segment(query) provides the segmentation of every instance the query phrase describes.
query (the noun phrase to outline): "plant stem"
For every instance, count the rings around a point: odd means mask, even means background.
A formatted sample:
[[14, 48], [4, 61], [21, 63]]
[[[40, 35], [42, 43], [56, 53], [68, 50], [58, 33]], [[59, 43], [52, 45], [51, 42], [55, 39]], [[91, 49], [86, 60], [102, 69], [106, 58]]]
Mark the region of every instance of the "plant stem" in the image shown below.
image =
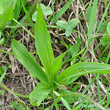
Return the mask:
[[15, 55], [13, 53], [5, 51], [0, 49], [0, 52], [12, 55]]
[[27, 32], [34, 38], [36, 37], [23, 26], [15, 19], [13, 17], [13, 21], [17, 23], [19, 25]]
[[11, 93], [20, 97], [26, 98], [30, 98], [29, 97], [28, 95], [22, 95], [18, 93], [14, 92], [6, 87], [4, 84], [0, 83], [0, 87], [1, 87]]

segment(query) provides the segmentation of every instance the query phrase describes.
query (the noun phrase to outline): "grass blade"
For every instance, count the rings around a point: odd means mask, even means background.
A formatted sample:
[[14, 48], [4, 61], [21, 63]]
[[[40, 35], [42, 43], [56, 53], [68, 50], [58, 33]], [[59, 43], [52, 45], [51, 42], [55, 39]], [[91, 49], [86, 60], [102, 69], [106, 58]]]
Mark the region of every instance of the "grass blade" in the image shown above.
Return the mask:
[[103, 22], [108, 10], [110, 5], [110, 3], [109, 3], [103, 15], [100, 23], [97, 29], [96, 34], [98, 32]]
[[69, 0], [60, 10], [54, 17], [53, 23], [54, 23], [64, 14], [71, 4], [73, 0]]
[[30, 24], [31, 22], [33, 25], [33, 23], [30, 16], [23, 3], [23, 1], [20, 2], [22, 2], [22, 6], [28, 20]]
[[100, 92], [99, 79], [99, 73], [97, 76], [97, 89], [98, 97], [99, 101], [101, 101], [101, 99], [102, 101]]
[[[95, 23], [96, 16], [97, 8], [97, 0], [94, 0], [93, 5], [91, 12], [89, 23], [88, 36], [89, 39], [91, 36], [92, 35]], [[92, 40], [90, 39], [88, 41], [89, 46]]]
[[95, 75], [95, 77], [93, 79], [89, 84], [83, 91], [82, 94], [84, 95], [86, 92], [90, 87], [96, 79], [97, 75]]
[[[72, 110], [71, 109], [69, 105], [63, 97], [60, 98], [62, 99], [60, 99], [64, 105], [68, 110]], [[61, 95], [58, 93], [59, 92], [53, 91], [55, 95], [59, 97]]]

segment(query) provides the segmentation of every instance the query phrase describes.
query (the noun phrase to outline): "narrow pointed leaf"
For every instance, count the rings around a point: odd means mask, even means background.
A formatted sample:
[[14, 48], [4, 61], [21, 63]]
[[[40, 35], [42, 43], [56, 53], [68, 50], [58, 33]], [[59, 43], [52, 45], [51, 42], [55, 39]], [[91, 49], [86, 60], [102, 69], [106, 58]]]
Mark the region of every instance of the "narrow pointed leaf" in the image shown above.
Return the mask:
[[0, 74], [1, 76], [4, 72], [4, 69], [0, 66]]
[[[62, 99], [60, 99], [64, 105], [67, 109], [67, 110], [71, 110], [71, 109], [69, 105], [66, 100], [62, 97], [60, 98]], [[60, 95], [58, 92], [54, 91], [53, 92], [54, 94], [59, 97]]]
[[[14, 8], [17, 0], [1, 0], [0, 3], [0, 14], [2, 14], [12, 3], [13, 8]], [[10, 13], [9, 12], [9, 14], [10, 14]]]
[[[89, 21], [89, 25], [88, 34], [88, 38], [92, 37], [90, 36], [92, 35], [95, 23], [96, 16], [97, 8], [97, 0], [94, 0], [92, 10], [91, 8], [91, 13]], [[89, 46], [90, 45], [92, 40], [90, 39], [88, 41]]]
[[71, 104], [75, 102], [76, 101], [78, 101], [79, 95], [78, 97], [77, 93], [74, 93], [77, 91], [73, 92], [72, 92], [68, 90], [63, 91], [65, 90], [58, 90], [58, 93], [61, 94], [62, 94], [62, 96], [67, 102], [67, 103]]
[[6, 73], [6, 70], [5, 72], [1, 66], [0, 67], [0, 83], [1, 83]]
[[35, 105], [39, 106], [42, 101], [46, 98], [52, 89], [47, 85], [45, 84], [40, 82], [31, 93], [29, 96], [31, 103], [31, 105]]
[[55, 16], [53, 20], [53, 23], [55, 23], [66, 11], [70, 6], [73, 1], [74, 0], [69, 0], [60, 10]]
[[0, 28], [2, 28], [5, 23], [9, 20], [12, 20], [13, 16], [13, 6], [11, 4], [2, 14], [1, 16], [0, 14]]
[[[99, 24], [98, 26], [97, 24], [97, 29], [96, 33], [100, 30], [101, 32], [101, 29], [106, 27], [104, 24], [108, 23], [107, 22], [103, 23], [104, 20], [106, 15], [107, 15], [110, 4], [110, 1], [106, 8], [104, 13], [101, 18], [101, 20]], [[103, 27], [103, 25], [104, 25], [104, 26]], [[106, 29], [104, 29], [104, 30], [105, 30]]]
[[61, 68], [63, 61], [62, 63], [62, 59], [66, 54], [67, 52], [64, 53], [54, 59], [52, 63], [52, 73], [55, 78], [57, 78], [58, 73]]
[[1, 75], [0, 80], [0, 84], [2, 82], [3, 78], [5, 78], [6, 71], [8, 70], [9, 66], [10, 65], [6, 66], [5, 66], [4, 70], [0, 65], [0, 77]]
[[[71, 46], [70, 46], [69, 50], [72, 57], [73, 57], [77, 55], [80, 48], [80, 38], [78, 36], [77, 40], [77, 43]], [[71, 65], [75, 62], [76, 58], [74, 58], [73, 60], [72, 58]]]
[[19, 42], [15, 40], [13, 40], [11, 46], [11, 47], [13, 51], [14, 55], [21, 64], [22, 64], [29, 70], [30, 74], [33, 78], [37, 78], [41, 81], [46, 82], [47, 80], [46, 74], [45, 73], [42, 69], [30, 54], [27, 50], [24, 45], [23, 45]]
[[71, 66], [62, 72], [58, 77], [58, 83], [63, 83], [67, 84], [70, 79], [74, 77], [78, 77], [82, 75], [84, 75], [88, 73], [92, 73], [105, 74], [110, 74], [110, 65], [106, 64], [99, 63], [85, 62], [81, 62], [83, 63], [78, 63]]
[[51, 73], [51, 65], [52, 61], [54, 58], [53, 51], [51, 45], [51, 41], [49, 33], [46, 27], [46, 26], [42, 12], [40, 5], [39, 4], [38, 10], [37, 19], [35, 27], [35, 47], [36, 45], [37, 52], [44, 67], [47, 73]]

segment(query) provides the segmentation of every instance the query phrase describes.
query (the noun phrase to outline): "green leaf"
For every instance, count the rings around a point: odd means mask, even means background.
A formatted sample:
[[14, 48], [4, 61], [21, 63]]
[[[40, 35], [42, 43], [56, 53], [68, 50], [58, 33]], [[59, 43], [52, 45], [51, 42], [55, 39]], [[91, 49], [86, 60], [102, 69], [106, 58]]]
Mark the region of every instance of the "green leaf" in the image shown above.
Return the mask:
[[71, 28], [68, 26], [66, 29], [65, 33], [66, 37], [69, 37], [71, 33]]
[[4, 69], [0, 66], [0, 74], [1, 76], [4, 72]]
[[92, 7], [91, 4], [87, 7], [86, 12], [86, 18], [89, 23], [91, 12]]
[[[94, 0], [92, 9], [91, 10], [90, 18], [89, 21], [88, 34], [88, 38], [92, 37], [90, 36], [92, 35], [95, 23], [96, 16], [97, 8], [97, 0]], [[90, 39], [88, 41], [89, 46], [90, 45], [92, 40]]]
[[79, 21], [78, 19], [71, 19], [68, 23], [68, 25], [71, 29], [76, 27], [78, 25]]
[[14, 19], [13, 18], [13, 9], [12, 5], [6, 9], [2, 14], [1, 16], [0, 14], [0, 28], [1, 28], [5, 25], [6, 21]]
[[71, 33], [72, 28], [76, 27], [79, 21], [78, 19], [71, 19], [67, 24], [65, 21], [61, 20], [59, 20], [56, 22], [57, 26], [58, 27], [62, 29], [65, 29], [66, 30], [65, 33], [66, 36], [69, 37]]
[[1, 74], [0, 80], [0, 84], [4, 78], [5, 80], [5, 76], [7, 69], [8, 71], [9, 66], [8, 64], [8, 66], [4, 66], [4, 67], [3, 69], [0, 65], [0, 76]]
[[39, 4], [38, 10], [37, 19], [35, 27], [35, 44], [37, 51], [38, 54], [43, 65], [46, 72], [46, 73], [51, 74], [51, 68], [52, 62], [54, 58], [53, 51], [52, 49], [50, 36], [48, 30], [47, 30], [45, 22], [43, 16], [42, 11], [40, 6]]
[[3, 44], [4, 40], [4, 38], [1, 38], [0, 41], [0, 45]]
[[110, 36], [110, 21], [107, 25], [107, 31]]
[[[77, 43], [71, 46], [70, 46], [69, 50], [72, 57], [73, 57], [78, 54], [78, 52], [80, 48], [80, 38], [78, 36], [77, 41]], [[72, 58], [71, 65], [75, 62], [76, 58], [74, 58], [73, 60]]]
[[52, 89], [46, 84], [40, 82], [34, 89], [30, 94], [29, 96], [31, 104], [31, 105], [38, 106], [39, 106], [42, 101], [46, 98], [51, 91]]
[[17, 110], [24, 110], [26, 109], [19, 104], [15, 102], [13, 102], [11, 103], [13, 104], [9, 105]]
[[35, 21], [36, 21], [37, 15], [37, 11], [33, 13], [35, 14], [32, 15], [32, 20]]
[[[40, 4], [42, 11], [44, 15], [51, 15], [53, 13], [52, 9], [48, 6], [43, 5], [45, 4]], [[36, 21], [37, 15], [37, 10], [32, 16], [32, 20], [35, 21]]]
[[21, 0], [17, 0], [15, 5], [14, 12], [14, 18], [17, 20], [19, 16], [21, 10], [22, 4], [21, 5]]
[[0, 90], [0, 94], [3, 95], [4, 95], [5, 91], [4, 90]]
[[76, 81], [79, 77], [80, 76], [76, 77], [73, 77], [69, 79], [68, 80], [66, 84], [67, 85], [68, 85]]
[[1, 14], [8, 8], [6, 7], [10, 7], [9, 6], [12, 2], [13, 7], [15, 7], [16, 0], [1, 0], [0, 3], [0, 14]]
[[97, 27], [97, 33], [99, 31], [103, 33], [105, 32], [107, 26], [107, 22], [100, 23], [102, 22], [98, 20], [97, 25], [96, 29]]
[[103, 27], [105, 28], [107, 22], [105, 22], [103, 23], [104, 20], [108, 12], [109, 7], [110, 5], [110, 1], [109, 4], [108, 4], [102, 17], [101, 18], [100, 24], [97, 26], [97, 30], [96, 33], [101, 29], [102, 31]]
[[67, 23], [66, 22], [62, 20], [58, 20], [56, 23], [56, 26], [57, 24], [58, 28], [65, 29], [67, 28]]
[[[62, 97], [60, 98], [62, 99], [60, 99], [64, 105], [67, 109], [67, 110], [71, 110], [70, 106], [69, 105], [66, 100]], [[53, 91], [55, 95], [59, 97], [60, 95], [58, 92], [54, 91]]]
[[43, 4], [41, 4], [41, 7], [44, 15], [51, 15], [53, 13], [52, 9], [48, 6], [46, 6]]
[[[29, 21], [30, 24], [34, 24], [33, 23], [31, 19], [31, 15], [30, 17], [28, 10], [26, 9], [24, 4], [23, 1], [21, 1], [23, 10], [26, 16], [28, 21]], [[21, 5], [21, 4], [20, 3], [20, 5]], [[20, 14], [20, 11], [19, 12]]]
[[23, 45], [19, 42], [13, 39], [11, 46], [11, 47], [13, 51], [14, 55], [20, 63], [24, 65], [29, 71], [31, 76], [34, 78], [38, 78], [40, 81], [47, 82], [47, 78], [46, 75], [42, 69], [30, 54], [27, 50], [24, 45]]
[[88, 73], [92, 73], [105, 74], [109, 74], [110, 72], [110, 65], [106, 64], [99, 63], [85, 62], [81, 62], [83, 63], [78, 63], [71, 66], [64, 70], [58, 77], [58, 83], [62, 84], [63, 83], [67, 84], [70, 79], [76, 77], [80, 77], [78, 76], [84, 75]]
[[79, 96], [76, 96], [78, 95], [74, 92], [68, 91], [70, 90], [64, 90], [66, 91], [62, 90], [58, 90], [58, 93], [61, 94], [62, 94], [62, 96], [67, 102], [67, 103], [71, 104], [75, 102], [76, 101], [78, 101]]
[[2, 38], [2, 33], [0, 31], [0, 45], [2, 45], [4, 41], [4, 38]]
[[104, 46], [110, 43], [110, 36], [107, 36], [100, 39], [100, 44], [102, 44]]
[[62, 64], [62, 59], [66, 54], [67, 52], [64, 53], [54, 59], [52, 63], [52, 76], [53, 74], [54, 78], [57, 78], [58, 73], [61, 68], [61, 67], [63, 63]]
[[1, 74], [0, 80], [0, 84], [2, 82], [3, 78], [5, 78], [6, 71], [8, 70], [9, 66], [10, 65], [6, 66], [5, 65], [4, 70], [0, 65], [0, 76]]
[[74, 0], [69, 0], [60, 10], [55, 16], [53, 20], [53, 23], [55, 23], [66, 11], [70, 6], [73, 1]]

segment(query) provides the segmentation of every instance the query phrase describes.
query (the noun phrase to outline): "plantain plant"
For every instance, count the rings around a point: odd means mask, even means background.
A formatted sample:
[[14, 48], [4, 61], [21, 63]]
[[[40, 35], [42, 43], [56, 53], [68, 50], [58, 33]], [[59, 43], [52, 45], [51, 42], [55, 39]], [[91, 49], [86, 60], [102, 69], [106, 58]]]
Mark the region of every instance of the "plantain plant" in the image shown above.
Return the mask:
[[[15, 57], [16, 57], [18, 61], [22, 64], [28, 69], [31, 76], [35, 79], [35, 78], [39, 79], [39, 82], [32, 92], [29, 94], [29, 98], [32, 105], [39, 106], [44, 99], [48, 97], [46, 96], [53, 96], [53, 94], [59, 96], [58, 87], [59, 86], [62, 84], [67, 85], [72, 81], [83, 75], [87, 74], [88, 73], [109, 74], [110, 72], [110, 65], [100, 63], [84, 62], [74, 64], [67, 68], [62, 72], [60, 74], [59, 70], [61, 69], [63, 62], [63, 58], [66, 54], [67, 52], [64, 53], [55, 58], [54, 55], [51, 44], [51, 39], [45, 23], [40, 5], [38, 6], [38, 10], [37, 17], [35, 27], [35, 45], [37, 52], [38, 55], [41, 61], [44, 68], [43, 70], [42, 68], [31, 55], [25, 47], [24, 45], [14, 39], [12, 41], [11, 47]], [[61, 99], [63, 98], [60, 99], [63, 101], [65, 101]]]

